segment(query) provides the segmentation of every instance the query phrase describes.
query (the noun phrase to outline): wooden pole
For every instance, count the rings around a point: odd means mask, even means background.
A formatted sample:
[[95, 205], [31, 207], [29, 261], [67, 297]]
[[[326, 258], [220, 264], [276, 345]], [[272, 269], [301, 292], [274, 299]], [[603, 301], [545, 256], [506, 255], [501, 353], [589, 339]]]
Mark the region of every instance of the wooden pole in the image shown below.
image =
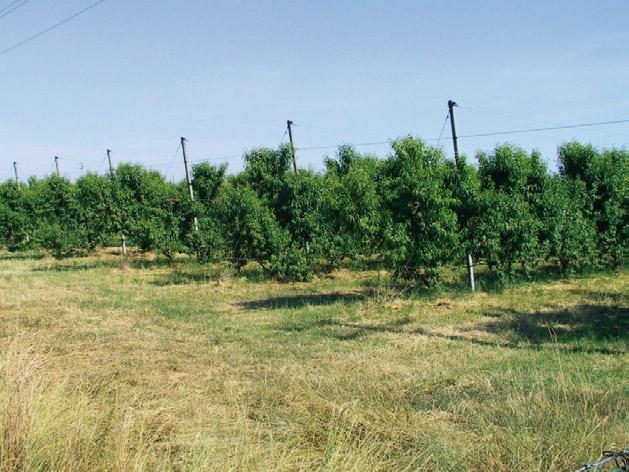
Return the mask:
[[[194, 201], [194, 194], [193, 187], [189, 171], [187, 159], [186, 146], [185, 144], [187, 140], [183, 137], [181, 137], [181, 144], [184, 163], [185, 171], [188, 187], [189, 195], [191, 200]], [[194, 215], [194, 226], [196, 231], [199, 231], [198, 220]]]
[[[453, 110], [457, 103], [452, 100], [448, 101], [449, 114], [451, 126], [452, 137], [454, 150], [455, 162], [458, 169], [461, 170], [462, 163], [460, 160], [458, 148], [458, 143], [454, 116], [454, 112]], [[471, 254], [467, 254], [467, 268], [471, 290], [475, 292], [475, 281], [474, 266], [473, 259]]]
[[15, 161], [14, 160], [13, 164], [15, 179], [16, 183], [18, 188], [20, 188], [20, 183], [19, 179], [18, 174], [17, 162]]
[[291, 148], [293, 165], [293, 169], [296, 174], [297, 172], [296, 155], [296, 151], [292, 130], [292, 125], [294, 124], [291, 120], [287, 120], [287, 125], [290, 144]]

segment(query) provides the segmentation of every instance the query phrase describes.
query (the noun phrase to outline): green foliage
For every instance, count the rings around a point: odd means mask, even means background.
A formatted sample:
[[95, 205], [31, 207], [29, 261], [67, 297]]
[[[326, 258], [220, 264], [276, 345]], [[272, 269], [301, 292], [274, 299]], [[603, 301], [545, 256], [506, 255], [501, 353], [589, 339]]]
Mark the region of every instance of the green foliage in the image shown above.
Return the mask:
[[271, 276], [280, 281], [288, 282], [289, 281], [307, 281], [313, 278], [313, 274], [312, 259], [306, 253], [303, 248], [299, 247], [295, 242], [289, 242], [278, 247], [271, 257], [269, 271]]
[[526, 275], [543, 261], [557, 263], [562, 273], [569, 274], [591, 266], [618, 266], [623, 258], [627, 228], [625, 185], [627, 178], [627, 149], [598, 150], [588, 145], [568, 142], [559, 149], [559, 176], [550, 175], [538, 152], [529, 153], [512, 145], [497, 146], [493, 151], [478, 153], [479, 170], [461, 158], [457, 164], [445, 159], [443, 152], [409, 136], [392, 142], [393, 153], [385, 160], [361, 154], [350, 146], [340, 146], [334, 158], [325, 158], [326, 171], [292, 170], [291, 148], [255, 148], [244, 155], [244, 171], [228, 177], [226, 165], [196, 164], [191, 173], [196, 200], [190, 200], [186, 182], [168, 183], [161, 174], [138, 165], [122, 164], [108, 177], [89, 174], [73, 182], [53, 176], [41, 180], [31, 179], [19, 188], [14, 181], [0, 184], [0, 246], [13, 250], [42, 247], [58, 257], [84, 253], [126, 235], [129, 245], [144, 251], [155, 251], [172, 260], [178, 253], [187, 253], [204, 262], [228, 260], [239, 268], [251, 260], [260, 264], [270, 276], [283, 281], [308, 281], [316, 273], [339, 267], [344, 259], [383, 258], [396, 277], [420, 280], [430, 286], [438, 282], [443, 265], [463, 265], [467, 253], [484, 262], [504, 280], [511, 278], [519, 265]]
[[288, 236], [279, 226], [272, 213], [252, 188], [236, 184], [229, 180], [221, 189], [216, 201], [217, 213], [219, 215], [221, 228], [226, 246], [226, 256], [237, 268], [241, 268], [250, 260], [257, 262], [266, 269], [265, 262], [284, 245], [288, 242]]
[[548, 177], [546, 168], [539, 154], [534, 151], [529, 155], [523, 150], [511, 145], [497, 146], [492, 153], [478, 153], [481, 193], [476, 214], [471, 220], [469, 231], [475, 254], [486, 259], [491, 268], [496, 269], [501, 278], [511, 278], [514, 274], [513, 264], [519, 263], [526, 274], [547, 256], [547, 245], [542, 243], [541, 238], [542, 224], [540, 218], [541, 207]]
[[543, 199], [542, 234], [541, 239], [547, 244], [550, 255], [557, 259], [561, 272], [567, 274], [592, 266], [596, 248], [596, 228], [592, 221], [584, 213], [582, 209], [587, 206], [587, 193], [584, 184], [580, 181], [567, 181], [556, 177], [550, 179]]
[[[315, 260], [323, 253], [325, 247], [324, 230], [324, 223], [321, 217], [320, 206], [323, 188], [323, 178], [319, 175], [302, 169], [296, 174], [291, 171], [291, 152], [289, 146], [282, 146], [276, 150], [263, 148], [253, 150], [245, 155], [246, 169], [235, 179], [239, 186], [252, 189], [264, 207], [270, 210], [269, 217], [277, 228], [270, 233], [276, 242], [266, 246], [270, 251], [265, 259], [271, 263], [271, 274], [282, 280], [303, 280], [313, 276]], [[261, 262], [261, 257], [255, 259]]]
[[285, 205], [285, 190], [286, 178], [290, 173], [292, 159], [291, 155], [291, 151], [287, 144], [276, 149], [262, 148], [255, 149], [249, 152], [244, 155], [245, 168], [238, 178], [240, 182], [252, 188], [260, 198], [262, 198], [273, 210], [276, 215], [279, 215]]
[[446, 163], [448, 170], [446, 176], [446, 186], [451, 191], [454, 198], [453, 203], [453, 208], [456, 214], [459, 227], [460, 239], [460, 249], [456, 255], [456, 260], [462, 260], [468, 254], [475, 252], [474, 242], [476, 238], [475, 230], [471, 226], [473, 220], [478, 217], [481, 206], [481, 182], [478, 173], [474, 167], [466, 162], [465, 157], [461, 156], [458, 165], [451, 161]]
[[32, 180], [29, 186], [33, 193], [34, 205], [34, 213], [37, 224], [34, 229], [32, 237], [36, 242], [49, 249], [55, 257], [63, 257], [82, 252], [89, 249], [89, 244], [85, 222], [81, 214], [81, 206], [79, 201], [77, 187], [65, 179], [53, 176], [41, 181]]
[[0, 244], [11, 250], [26, 249], [29, 239], [29, 233], [32, 233], [31, 200], [31, 193], [29, 188], [20, 189], [15, 182], [10, 181], [0, 184]]
[[227, 168], [227, 164], [216, 166], [206, 162], [193, 165], [192, 174], [192, 183], [195, 195], [195, 199], [206, 205], [208, 205], [215, 200], [225, 180]]
[[76, 196], [79, 206], [80, 218], [85, 228], [88, 249], [93, 249], [100, 245], [104, 244], [113, 231], [114, 213], [114, 204], [112, 192], [112, 182], [109, 177], [99, 176], [95, 174], [87, 174], [76, 181]]
[[575, 142], [571, 142], [562, 146], [559, 151], [560, 173], [564, 178], [583, 182], [588, 196], [585, 202], [586, 211], [595, 223], [597, 228], [597, 251], [600, 263], [617, 267], [622, 258], [625, 245], [627, 220], [624, 203], [625, 191], [626, 168], [629, 156], [629, 152], [625, 149], [616, 149], [600, 152], [590, 145], [585, 145]]
[[477, 156], [479, 163], [479, 175], [484, 188], [497, 190], [507, 194], [516, 194], [524, 196], [529, 201], [542, 192], [545, 180], [547, 176], [547, 170], [538, 152], [534, 151], [529, 155], [523, 149], [507, 144], [496, 147], [492, 153], [481, 152]]
[[370, 156], [362, 156], [349, 146], [340, 146], [335, 160], [326, 158], [327, 170], [323, 186], [322, 217], [326, 224], [323, 237], [325, 258], [334, 266], [338, 266], [342, 258], [352, 258], [360, 255], [371, 256], [381, 249], [383, 202], [380, 193], [380, 175], [383, 165], [381, 160]]
[[319, 208], [322, 196], [323, 184], [323, 179], [312, 172], [302, 170], [295, 174], [287, 174], [280, 200], [281, 205], [277, 209], [277, 216], [280, 223], [289, 233], [292, 240], [302, 247], [316, 244], [322, 229]]
[[475, 235], [474, 241], [472, 246], [474, 255], [486, 260], [491, 269], [497, 270], [498, 274], [501, 278], [511, 278], [514, 274], [513, 264], [519, 263], [526, 272], [530, 271], [540, 260], [541, 249], [538, 235], [541, 229], [541, 222], [531, 211], [529, 204], [522, 195], [515, 194], [511, 195], [497, 190], [486, 190], [481, 194], [478, 210], [478, 215], [470, 220], [470, 232]]
[[384, 175], [383, 192], [386, 210], [385, 247], [386, 260], [397, 275], [406, 278], [419, 278], [428, 285], [432, 285], [437, 281], [441, 266], [451, 261], [458, 249], [459, 237], [452, 193], [447, 187], [446, 178], [448, 171], [443, 153], [440, 149], [427, 146], [419, 138], [407, 137], [392, 143], [394, 153], [386, 161], [383, 171]]
[[225, 243], [220, 226], [220, 216], [216, 205], [216, 201], [226, 181], [227, 164], [216, 166], [209, 163], [201, 163], [193, 166], [192, 177], [192, 182], [195, 195], [195, 203], [190, 206], [192, 213], [189, 218], [197, 217], [199, 231], [189, 231], [187, 235], [187, 245], [190, 251], [195, 252], [199, 260], [204, 262], [215, 261], [225, 256]]
[[122, 164], [115, 171], [115, 203], [120, 212], [121, 217], [121, 229], [128, 236], [131, 243], [138, 246], [142, 251], [156, 250], [171, 259], [179, 252], [186, 250], [185, 242], [185, 235], [189, 233], [193, 223], [192, 206], [183, 186], [177, 187], [166, 182], [163, 176], [159, 172], [147, 170], [138, 165]]

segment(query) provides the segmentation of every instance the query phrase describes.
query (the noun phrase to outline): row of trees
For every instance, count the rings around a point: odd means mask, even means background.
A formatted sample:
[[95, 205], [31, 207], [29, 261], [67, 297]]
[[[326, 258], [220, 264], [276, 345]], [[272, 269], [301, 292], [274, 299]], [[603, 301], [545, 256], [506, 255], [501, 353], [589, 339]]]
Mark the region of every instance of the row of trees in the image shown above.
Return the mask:
[[[392, 151], [386, 160], [363, 154], [348, 146], [340, 146], [335, 157], [326, 159], [324, 173], [307, 170], [292, 172], [290, 147], [254, 149], [244, 155], [244, 171], [228, 176], [226, 167], [203, 163], [193, 166], [192, 178], [196, 201], [190, 201], [185, 183], [168, 183], [160, 173], [132, 164], [120, 164], [110, 176], [88, 174], [73, 182], [53, 176], [40, 180], [32, 178], [21, 189], [13, 182], [0, 183], [0, 244], [12, 251], [35, 247], [47, 249], [59, 257], [89, 251], [112, 242], [122, 234], [142, 251], [154, 250], [172, 259], [177, 253], [188, 253], [204, 261], [228, 261], [239, 268], [253, 260], [279, 280], [308, 280], [315, 272], [332, 269], [348, 258], [381, 257], [397, 277], [420, 280], [429, 285], [437, 282], [443, 265], [462, 263], [470, 252], [502, 277], [510, 277], [518, 267], [526, 273], [547, 260], [557, 264], [563, 273], [591, 266], [617, 266], [622, 259], [626, 233], [624, 189], [627, 152], [624, 148], [600, 151], [589, 145], [572, 142], [559, 148], [559, 174], [550, 174], [540, 155], [509, 145], [497, 146], [493, 152], [478, 154], [478, 169], [463, 159], [457, 163], [447, 160], [440, 149], [426, 145], [420, 138], [406, 137], [392, 141]], [[199, 230], [194, 230], [194, 217], [198, 218]]]

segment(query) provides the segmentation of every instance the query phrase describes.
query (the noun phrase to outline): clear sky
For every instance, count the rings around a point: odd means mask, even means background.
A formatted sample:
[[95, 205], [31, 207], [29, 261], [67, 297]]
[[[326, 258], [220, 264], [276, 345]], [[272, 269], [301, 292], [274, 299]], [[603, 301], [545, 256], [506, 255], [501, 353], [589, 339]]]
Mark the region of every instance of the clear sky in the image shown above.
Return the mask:
[[[59, 155], [63, 173], [74, 178], [83, 169], [105, 171], [104, 150], [111, 147], [114, 160], [142, 162], [180, 180], [183, 174], [180, 154], [172, 161], [180, 136], [187, 136], [190, 160], [227, 158], [232, 172], [241, 168], [241, 152], [255, 146], [276, 146], [284, 137], [286, 119], [294, 120], [297, 146], [306, 147], [383, 141], [409, 132], [427, 138], [439, 137], [450, 97], [462, 106], [455, 111], [459, 135], [544, 126], [548, 123], [568, 124], [629, 118], [629, 0], [559, 1], [253, 0], [212, 1], [192, 0], [108, 0], [50, 33], [0, 57], [0, 180], [10, 177], [12, 161], [17, 160], [21, 175], [52, 173], [54, 155]], [[460, 149], [469, 156], [506, 140], [540, 152], [554, 169], [558, 144], [574, 138], [603, 147], [628, 146], [629, 123], [610, 126], [460, 140]], [[89, 5], [94, 0], [32, 0], [0, 19], [0, 51]], [[320, 169], [323, 156], [334, 149], [299, 150], [298, 165]], [[376, 145], [357, 148], [386, 156], [388, 145]], [[473, 111], [464, 107], [527, 118], [531, 121]], [[448, 127], [440, 144], [451, 155]], [[0, 10], [10, 4], [12, 0], [0, 0]]]

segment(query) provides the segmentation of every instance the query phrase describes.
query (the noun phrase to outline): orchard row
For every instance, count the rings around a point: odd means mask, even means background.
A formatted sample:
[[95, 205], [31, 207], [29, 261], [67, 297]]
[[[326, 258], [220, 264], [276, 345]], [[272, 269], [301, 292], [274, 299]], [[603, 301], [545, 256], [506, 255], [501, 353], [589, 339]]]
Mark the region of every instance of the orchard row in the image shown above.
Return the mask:
[[527, 273], [542, 263], [556, 264], [565, 274], [593, 266], [617, 266], [621, 261], [626, 235], [626, 218], [623, 202], [627, 149], [601, 150], [575, 142], [559, 147], [559, 174], [551, 174], [538, 152], [529, 153], [512, 145], [497, 146], [492, 152], [477, 154], [478, 168], [467, 163], [464, 158], [455, 163], [446, 159], [442, 150], [427, 145], [419, 138], [405, 137], [392, 141], [390, 155], [385, 159], [363, 154], [348, 146], [340, 146], [334, 158], [327, 158], [324, 172], [293, 170], [290, 146], [256, 149], [244, 155], [244, 171], [228, 176], [226, 167], [203, 163], [193, 166], [192, 178], [195, 200], [191, 201], [186, 183], [169, 183], [161, 174], [138, 165], [121, 164], [109, 175], [88, 174], [73, 182], [54, 176], [43, 179], [32, 178], [22, 187], [11, 181], [0, 184], [0, 245], [10, 250], [42, 248], [59, 257], [85, 253], [125, 236], [130, 245], [170, 257], [186, 252], [202, 261], [228, 261], [239, 268], [253, 261], [278, 280], [306, 280], [316, 273], [336, 268], [343, 260], [379, 256], [397, 277], [420, 280], [429, 285], [438, 281], [442, 267], [451, 264], [464, 265], [467, 254], [485, 262], [501, 277], [510, 277], [517, 268]]

